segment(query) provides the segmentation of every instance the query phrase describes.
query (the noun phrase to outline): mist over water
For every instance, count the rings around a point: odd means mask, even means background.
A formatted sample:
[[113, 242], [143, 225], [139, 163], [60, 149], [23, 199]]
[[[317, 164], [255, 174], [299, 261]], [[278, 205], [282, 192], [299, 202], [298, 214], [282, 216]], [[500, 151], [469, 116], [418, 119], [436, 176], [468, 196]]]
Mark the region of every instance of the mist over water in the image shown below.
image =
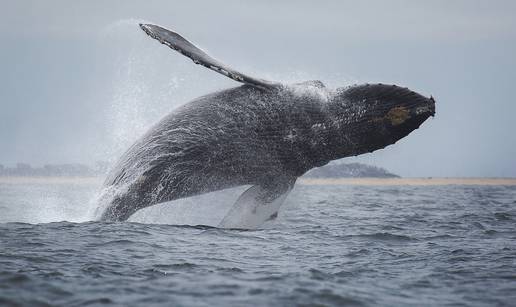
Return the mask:
[[172, 72], [169, 77], [157, 82], [155, 77], [162, 68], [156, 46], [149, 43], [148, 39], [139, 31], [138, 24], [144, 20], [127, 19], [118, 21], [106, 27], [102, 32], [101, 37], [108, 44], [115, 44], [117, 49], [117, 55], [113, 64], [112, 91], [112, 98], [106, 111], [106, 118], [108, 123], [109, 145], [105, 158], [112, 163], [140, 136], [159, 119], [181, 104], [186, 103], [185, 98], [178, 89], [184, 79]]

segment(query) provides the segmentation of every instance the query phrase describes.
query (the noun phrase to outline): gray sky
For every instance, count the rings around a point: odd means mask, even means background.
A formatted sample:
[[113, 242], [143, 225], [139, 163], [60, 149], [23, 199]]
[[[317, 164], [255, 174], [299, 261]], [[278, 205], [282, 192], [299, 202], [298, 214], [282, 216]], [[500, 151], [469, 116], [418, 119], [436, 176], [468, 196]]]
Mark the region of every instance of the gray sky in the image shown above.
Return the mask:
[[365, 82], [381, 82], [402, 85], [436, 98], [437, 115], [416, 131], [395, 145], [374, 153], [346, 161], [360, 161], [378, 165], [405, 176], [516, 176], [516, 100], [513, 95], [516, 76], [516, 1], [226, 1], [216, 4], [212, 1], [130, 1], [24, 1], [3, 2], [0, 15], [0, 163], [28, 162], [38, 166], [45, 163], [112, 161], [152, 124], [179, 105], [208, 92], [239, 84], [199, 66], [148, 38], [137, 26], [138, 21], [148, 21], [176, 30], [217, 58], [238, 69], [257, 76], [286, 82], [319, 79], [333, 87]]

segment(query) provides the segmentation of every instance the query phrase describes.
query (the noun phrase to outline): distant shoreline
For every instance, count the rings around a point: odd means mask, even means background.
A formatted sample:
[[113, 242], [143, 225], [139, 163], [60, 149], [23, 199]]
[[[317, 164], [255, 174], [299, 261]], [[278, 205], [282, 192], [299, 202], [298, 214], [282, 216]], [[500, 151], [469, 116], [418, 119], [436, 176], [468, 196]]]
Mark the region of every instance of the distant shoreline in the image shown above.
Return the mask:
[[[451, 185], [499, 185], [516, 186], [516, 178], [302, 178], [298, 179], [297, 183], [301, 185], [343, 185], [366, 186], [428, 186]], [[0, 176], [0, 184], [72, 184], [101, 185], [105, 177], [95, 176]]]
[[0, 184], [102, 184], [104, 177], [96, 176], [0, 176]]
[[375, 186], [402, 186], [406, 185], [413, 186], [428, 186], [451, 185], [509, 185], [511, 186], [516, 185], [516, 178], [300, 178], [297, 182], [303, 185], [352, 185]]

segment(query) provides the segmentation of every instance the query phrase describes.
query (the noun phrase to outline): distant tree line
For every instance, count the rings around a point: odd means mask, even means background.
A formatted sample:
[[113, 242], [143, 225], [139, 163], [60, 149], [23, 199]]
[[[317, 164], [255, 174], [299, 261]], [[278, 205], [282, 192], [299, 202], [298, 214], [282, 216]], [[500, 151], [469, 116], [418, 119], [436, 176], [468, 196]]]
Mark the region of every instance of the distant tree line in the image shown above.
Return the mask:
[[390, 172], [385, 169], [379, 167], [358, 163], [348, 163], [346, 164], [330, 164], [322, 167], [316, 168], [310, 171], [304, 175], [304, 177], [313, 178], [367, 178], [365, 177], [374, 178], [395, 178], [399, 176]]
[[109, 163], [102, 161], [98, 161], [92, 166], [78, 163], [58, 164], [47, 164], [42, 167], [33, 167], [29, 164], [25, 163], [17, 163], [15, 167], [6, 167], [0, 163], [0, 176], [99, 176], [107, 173], [109, 167]]
[[[29, 164], [25, 163], [17, 163], [15, 167], [6, 167], [0, 164], [0, 176], [96, 176], [105, 175], [109, 168], [109, 163], [100, 161], [91, 166], [77, 163], [61, 164], [47, 164], [42, 167], [33, 167]], [[332, 164], [313, 169], [304, 175], [304, 177], [313, 178], [354, 178], [365, 177], [388, 178], [399, 177], [399, 176], [379, 167], [358, 163], [349, 163], [347, 164]]]

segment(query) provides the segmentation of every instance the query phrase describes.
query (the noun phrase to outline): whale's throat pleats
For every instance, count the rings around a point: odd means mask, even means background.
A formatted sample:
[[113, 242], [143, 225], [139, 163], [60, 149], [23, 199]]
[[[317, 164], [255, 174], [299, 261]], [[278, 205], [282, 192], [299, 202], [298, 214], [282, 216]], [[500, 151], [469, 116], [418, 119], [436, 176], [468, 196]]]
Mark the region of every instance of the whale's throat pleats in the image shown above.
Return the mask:
[[281, 84], [253, 77], [240, 72], [216, 60], [197, 47], [180, 35], [174, 32], [156, 25], [148, 24], [140, 24], [140, 28], [151, 37], [157, 40], [161, 43], [182, 54], [190, 58], [194, 62], [228, 77], [238, 82], [244, 83], [259, 88], [266, 90], [270, 90], [277, 89]]

